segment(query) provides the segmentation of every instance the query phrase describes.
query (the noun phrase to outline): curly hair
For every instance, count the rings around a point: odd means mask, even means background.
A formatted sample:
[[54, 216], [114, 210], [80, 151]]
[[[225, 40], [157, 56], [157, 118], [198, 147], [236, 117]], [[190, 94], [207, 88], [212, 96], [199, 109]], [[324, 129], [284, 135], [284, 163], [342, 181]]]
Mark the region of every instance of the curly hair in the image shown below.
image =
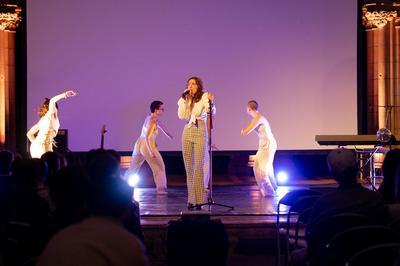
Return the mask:
[[[42, 104], [39, 108], [38, 114], [40, 118], [44, 116], [47, 112], [49, 109], [49, 104], [50, 100], [49, 98], [45, 98], [44, 102]], [[57, 103], [55, 104], [57, 109], [58, 109], [58, 105]]]

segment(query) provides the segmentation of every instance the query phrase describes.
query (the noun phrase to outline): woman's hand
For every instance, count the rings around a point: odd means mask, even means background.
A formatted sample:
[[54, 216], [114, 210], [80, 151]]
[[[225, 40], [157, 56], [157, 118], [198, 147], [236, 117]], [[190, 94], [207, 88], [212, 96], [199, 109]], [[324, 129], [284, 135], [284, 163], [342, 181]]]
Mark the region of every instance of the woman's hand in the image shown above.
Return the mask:
[[69, 90], [65, 92], [65, 96], [66, 98], [75, 96], [78, 94], [72, 90]]
[[209, 92], [207, 94], [208, 99], [212, 101], [214, 100], [214, 94], [213, 94]]
[[244, 129], [245, 128], [241, 129], [241, 135], [244, 136], [246, 135]]

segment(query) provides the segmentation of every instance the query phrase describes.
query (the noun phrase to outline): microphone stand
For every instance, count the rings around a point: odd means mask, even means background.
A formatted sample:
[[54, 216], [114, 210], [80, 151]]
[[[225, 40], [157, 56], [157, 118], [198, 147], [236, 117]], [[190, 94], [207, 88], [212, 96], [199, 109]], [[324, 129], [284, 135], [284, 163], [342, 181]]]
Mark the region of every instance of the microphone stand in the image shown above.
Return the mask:
[[[373, 158], [376, 152], [381, 148], [382, 148], [382, 145], [378, 145], [374, 148], [376, 149], [369, 155], [369, 157], [365, 163], [360, 167], [359, 172], [360, 173], [362, 173], [369, 162], [370, 164], [370, 178], [367, 177], [366, 179], [373, 191], [377, 191], [377, 189], [375, 185], [375, 172], [373, 164], [374, 164]], [[372, 178], [374, 178], [374, 182], [371, 181]]]
[[200, 206], [208, 205], [209, 209], [210, 210], [211, 210], [211, 206], [214, 205], [228, 208], [232, 210], [235, 208], [232, 206], [221, 204], [215, 202], [212, 196], [213, 195], [213, 191], [212, 170], [212, 128], [213, 130], [212, 115], [213, 103], [210, 99], [209, 101], [208, 119], [209, 123], [208, 142], [209, 163], [209, 170], [208, 168], [209, 174], [209, 191], [208, 196], [207, 203], [200, 204]]

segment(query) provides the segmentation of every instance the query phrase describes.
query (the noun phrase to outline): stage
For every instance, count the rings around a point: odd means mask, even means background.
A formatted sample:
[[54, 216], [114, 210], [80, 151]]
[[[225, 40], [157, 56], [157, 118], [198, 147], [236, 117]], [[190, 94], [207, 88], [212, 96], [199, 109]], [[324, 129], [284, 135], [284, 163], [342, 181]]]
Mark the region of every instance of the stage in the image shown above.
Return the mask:
[[[213, 186], [213, 198], [216, 203], [233, 206], [234, 209], [218, 206], [203, 206], [203, 211], [187, 211], [187, 196], [186, 187], [182, 184], [170, 186], [167, 195], [157, 195], [155, 188], [135, 188], [134, 198], [140, 203], [141, 223], [145, 238], [145, 243], [152, 265], [166, 265], [166, 256], [167, 252], [166, 245], [168, 222], [180, 219], [182, 214], [194, 214], [209, 213], [212, 219], [222, 220], [228, 235], [229, 246], [228, 261], [227, 265], [273, 265], [276, 252], [276, 233], [277, 205], [280, 199], [289, 191], [304, 188], [310, 188], [326, 192], [332, 191], [336, 186], [335, 182], [330, 179], [310, 180], [302, 182], [292, 182], [292, 186], [279, 186], [276, 197], [262, 197], [256, 185], [251, 183], [251, 176], [247, 184], [233, 185], [227, 183]], [[281, 221], [286, 221], [287, 206], [281, 206]]]

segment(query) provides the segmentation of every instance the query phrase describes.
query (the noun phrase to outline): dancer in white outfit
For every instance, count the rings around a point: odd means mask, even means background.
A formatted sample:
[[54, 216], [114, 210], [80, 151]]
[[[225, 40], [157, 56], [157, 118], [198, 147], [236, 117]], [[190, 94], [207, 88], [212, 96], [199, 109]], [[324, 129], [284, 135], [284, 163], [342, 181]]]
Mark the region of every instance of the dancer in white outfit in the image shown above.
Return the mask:
[[156, 139], [159, 128], [168, 138], [172, 139], [172, 137], [159, 122], [158, 119], [164, 111], [163, 104], [161, 101], [153, 101], [150, 106], [151, 115], [147, 116], [142, 127], [141, 135], [136, 142], [133, 150], [131, 163], [129, 168], [125, 174], [125, 178], [128, 179], [130, 175], [136, 174], [145, 160], [147, 161], [153, 173], [153, 177], [157, 188], [157, 194], [167, 194], [167, 183], [164, 162], [157, 148]]
[[241, 132], [242, 135], [247, 135], [255, 130], [258, 135], [259, 139], [259, 146], [255, 158], [253, 171], [258, 185], [263, 196], [274, 196], [277, 188], [277, 185], [274, 173], [273, 164], [274, 156], [277, 148], [277, 144], [275, 139], [273, 135], [269, 124], [266, 118], [258, 112], [258, 104], [255, 100], [248, 101], [247, 112], [253, 118], [247, 127], [243, 128]]
[[61, 99], [76, 96], [75, 92], [71, 90], [65, 92], [55, 96], [50, 99], [46, 98], [44, 102], [41, 106], [38, 112], [40, 119], [27, 133], [27, 137], [31, 143], [30, 149], [30, 153], [32, 158], [40, 158], [44, 153], [49, 151], [53, 151], [54, 138], [57, 134], [60, 124], [58, 117], [58, 107], [56, 103]]

